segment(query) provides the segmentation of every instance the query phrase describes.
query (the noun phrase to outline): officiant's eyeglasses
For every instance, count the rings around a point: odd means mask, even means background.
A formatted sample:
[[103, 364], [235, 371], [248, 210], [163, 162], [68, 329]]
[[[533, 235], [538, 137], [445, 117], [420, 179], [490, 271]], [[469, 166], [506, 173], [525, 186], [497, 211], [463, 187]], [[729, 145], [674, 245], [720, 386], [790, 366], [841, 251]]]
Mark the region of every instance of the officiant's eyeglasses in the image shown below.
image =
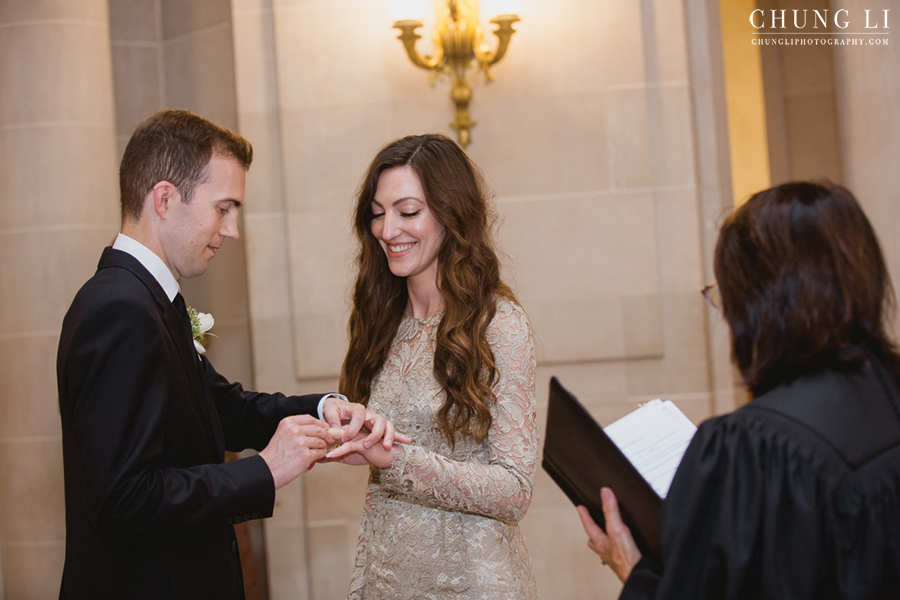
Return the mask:
[[716, 309], [722, 309], [722, 302], [721, 293], [717, 283], [712, 283], [714, 284], [707, 285], [702, 288], [701, 293], [709, 305]]

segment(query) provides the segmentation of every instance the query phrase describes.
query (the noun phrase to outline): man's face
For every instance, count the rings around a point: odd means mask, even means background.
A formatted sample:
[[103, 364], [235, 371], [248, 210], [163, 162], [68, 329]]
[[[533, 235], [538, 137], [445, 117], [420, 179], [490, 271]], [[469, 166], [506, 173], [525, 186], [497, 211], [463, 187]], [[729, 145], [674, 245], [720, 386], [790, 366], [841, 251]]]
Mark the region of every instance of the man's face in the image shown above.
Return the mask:
[[196, 277], [206, 272], [209, 262], [216, 254], [226, 239], [238, 239], [238, 209], [242, 205], [245, 189], [246, 173], [239, 161], [233, 157], [214, 154], [207, 167], [204, 179], [195, 188], [192, 201], [188, 204], [182, 203], [180, 192], [170, 199], [169, 212], [161, 237], [166, 262], [176, 279]]

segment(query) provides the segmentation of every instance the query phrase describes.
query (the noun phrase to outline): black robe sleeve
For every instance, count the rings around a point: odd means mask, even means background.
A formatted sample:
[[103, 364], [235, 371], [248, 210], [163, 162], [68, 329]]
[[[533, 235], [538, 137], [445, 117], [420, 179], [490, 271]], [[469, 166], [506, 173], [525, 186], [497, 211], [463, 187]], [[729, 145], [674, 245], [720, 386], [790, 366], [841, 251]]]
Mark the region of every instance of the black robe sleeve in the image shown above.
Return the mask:
[[[824, 599], [835, 598], [899, 598], [900, 588], [894, 587], [900, 568], [900, 455], [895, 451], [880, 464], [867, 472], [853, 472], [839, 460], [827, 442], [791, 420], [762, 411], [744, 410], [701, 424], [678, 470], [663, 508], [662, 565], [644, 559], [635, 567], [620, 596], [626, 600], [649, 599], [732, 600], [758, 598]], [[852, 494], [846, 493], [848, 478], [852, 478]]]

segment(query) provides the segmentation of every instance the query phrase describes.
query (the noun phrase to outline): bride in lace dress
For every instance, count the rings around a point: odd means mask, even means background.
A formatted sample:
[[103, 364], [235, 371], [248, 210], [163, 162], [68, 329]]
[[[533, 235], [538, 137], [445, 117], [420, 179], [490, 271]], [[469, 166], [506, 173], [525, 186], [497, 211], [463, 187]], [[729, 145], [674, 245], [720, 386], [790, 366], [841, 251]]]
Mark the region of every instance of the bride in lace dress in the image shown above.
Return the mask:
[[486, 200], [478, 171], [454, 142], [440, 134], [406, 137], [385, 147], [375, 158], [362, 185], [355, 214], [355, 230], [361, 246], [350, 326], [351, 341], [341, 374], [341, 391], [392, 421], [398, 431], [413, 437], [413, 443], [386, 450], [379, 443], [343, 460], [370, 463], [370, 474], [349, 599], [534, 599], [537, 594], [525, 540], [517, 524], [530, 505], [537, 458], [534, 343], [527, 317], [499, 276], [500, 268], [490, 237], [493, 214]]

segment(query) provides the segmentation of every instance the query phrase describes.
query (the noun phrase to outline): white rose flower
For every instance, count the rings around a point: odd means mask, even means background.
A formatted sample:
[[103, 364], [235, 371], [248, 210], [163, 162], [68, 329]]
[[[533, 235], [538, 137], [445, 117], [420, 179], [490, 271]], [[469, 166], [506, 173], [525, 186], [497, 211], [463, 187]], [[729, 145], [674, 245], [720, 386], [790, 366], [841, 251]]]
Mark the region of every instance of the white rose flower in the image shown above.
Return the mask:
[[192, 335], [195, 348], [200, 355], [205, 354], [205, 349], [201, 343], [204, 339], [205, 334], [214, 326], [215, 321], [211, 314], [199, 312], [189, 306], [187, 309], [191, 321]]
[[201, 335], [205, 334], [207, 332], [214, 326], [215, 320], [211, 314], [207, 313], [198, 312], [197, 315], [199, 327], [199, 331]]

